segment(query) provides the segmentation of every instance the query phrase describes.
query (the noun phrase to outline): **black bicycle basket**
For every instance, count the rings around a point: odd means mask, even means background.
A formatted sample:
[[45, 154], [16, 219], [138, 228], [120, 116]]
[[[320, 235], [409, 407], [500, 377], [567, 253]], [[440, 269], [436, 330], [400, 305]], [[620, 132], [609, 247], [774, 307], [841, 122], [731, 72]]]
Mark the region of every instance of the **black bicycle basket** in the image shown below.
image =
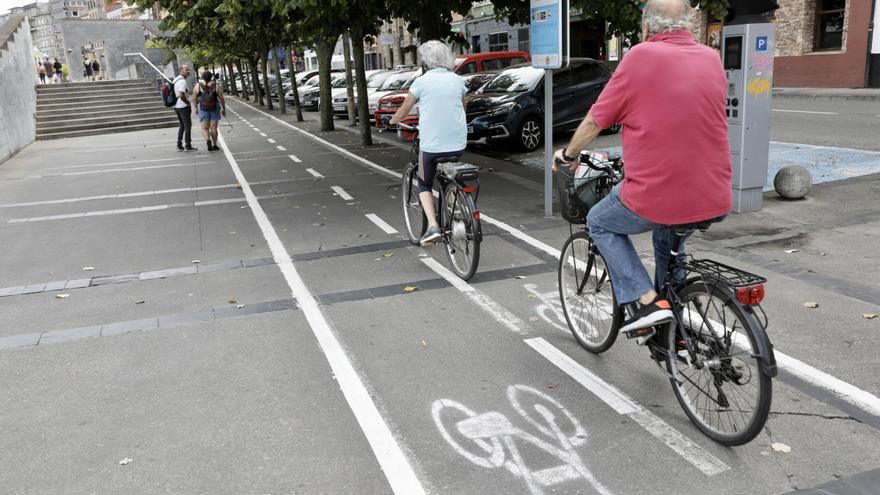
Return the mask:
[[601, 155], [584, 153], [581, 157], [582, 162], [574, 172], [563, 166], [557, 171], [557, 187], [562, 217], [571, 223], [578, 224], [584, 224], [589, 210], [608, 194], [619, 179], [607, 170], [597, 170], [588, 166], [585, 162], [589, 160], [598, 165], [605, 165], [611, 162], [603, 161]]

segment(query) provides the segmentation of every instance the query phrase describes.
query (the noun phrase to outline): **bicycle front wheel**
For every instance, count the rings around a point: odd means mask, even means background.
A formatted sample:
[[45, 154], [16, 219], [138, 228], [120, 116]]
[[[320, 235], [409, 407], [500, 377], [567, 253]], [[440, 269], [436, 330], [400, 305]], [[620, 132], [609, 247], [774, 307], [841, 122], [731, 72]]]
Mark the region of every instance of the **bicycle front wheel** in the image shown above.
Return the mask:
[[402, 180], [401, 193], [402, 203], [407, 235], [412, 244], [418, 245], [427, 228], [427, 219], [420, 201], [418, 189], [413, 183], [416, 179], [417, 167], [413, 164], [409, 164], [404, 171]]
[[763, 331], [755, 331], [761, 326], [752, 314], [743, 310], [733, 299], [732, 294], [722, 288], [700, 282], [687, 285], [679, 295], [681, 307], [681, 324], [676, 331], [668, 331], [667, 365], [675, 395], [687, 415], [702, 432], [720, 444], [728, 446], [743, 445], [758, 435], [766, 422], [771, 404], [772, 390], [771, 378], [761, 370], [757, 338], [765, 338]]
[[444, 190], [443, 215], [442, 227], [446, 238], [446, 254], [455, 273], [464, 280], [469, 280], [475, 273], [479, 264], [480, 246], [480, 224], [475, 212], [476, 208], [470, 195], [465, 193], [459, 186], [451, 185]]
[[558, 283], [563, 312], [569, 327], [577, 341], [587, 350], [594, 353], [601, 353], [611, 347], [616, 339], [623, 316], [617, 305], [611, 284], [610, 273], [606, 267], [604, 259], [586, 232], [579, 232], [572, 235], [566, 242], [563, 248], [558, 267]]

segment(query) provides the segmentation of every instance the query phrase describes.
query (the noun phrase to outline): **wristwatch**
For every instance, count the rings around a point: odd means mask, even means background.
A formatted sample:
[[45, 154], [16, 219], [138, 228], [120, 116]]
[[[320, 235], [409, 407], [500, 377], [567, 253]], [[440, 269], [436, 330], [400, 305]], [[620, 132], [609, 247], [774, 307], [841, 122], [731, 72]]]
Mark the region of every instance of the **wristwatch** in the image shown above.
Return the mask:
[[567, 162], [574, 162], [576, 159], [576, 157], [572, 157], [568, 156], [567, 151], [567, 146], [562, 149], [562, 158]]

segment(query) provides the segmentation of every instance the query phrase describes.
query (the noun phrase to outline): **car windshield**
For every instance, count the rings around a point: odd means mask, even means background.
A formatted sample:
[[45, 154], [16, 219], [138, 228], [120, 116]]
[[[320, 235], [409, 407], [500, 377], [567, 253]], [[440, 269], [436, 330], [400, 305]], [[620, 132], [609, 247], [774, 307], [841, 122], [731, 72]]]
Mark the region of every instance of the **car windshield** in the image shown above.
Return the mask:
[[380, 91], [391, 91], [400, 89], [411, 79], [418, 74], [418, 71], [411, 71], [409, 72], [397, 73], [388, 78], [378, 89]]
[[346, 78], [343, 76], [332, 80], [331, 85], [332, 88], [342, 88], [346, 86]]
[[543, 70], [538, 69], [531, 67], [520, 67], [517, 68], [505, 70], [482, 88], [480, 92], [487, 93], [510, 93], [527, 91], [533, 88], [540, 81], [544, 74]]
[[469, 93], [470, 92], [474, 92], [478, 90], [488, 82], [495, 78], [497, 74], [485, 73], [476, 73], [464, 77], [465, 81], [465, 85]]
[[390, 76], [394, 75], [394, 72], [388, 71], [384, 71], [374, 74], [367, 79], [367, 88], [379, 88]]

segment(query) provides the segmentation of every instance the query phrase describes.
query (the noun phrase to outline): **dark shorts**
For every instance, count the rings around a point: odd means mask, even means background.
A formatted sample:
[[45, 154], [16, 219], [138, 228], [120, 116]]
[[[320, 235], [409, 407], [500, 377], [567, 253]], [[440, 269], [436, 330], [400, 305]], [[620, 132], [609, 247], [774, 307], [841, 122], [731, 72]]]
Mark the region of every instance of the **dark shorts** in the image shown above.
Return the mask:
[[440, 157], [451, 156], [461, 157], [465, 150], [458, 150], [460, 151], [442, 152], [436, 153], [420, 151], [419, 156], [419, 160], [418, 179], [420, 192], [428, 192], [432, 190], [433, 182], [436, 172], [436, 165], [435, 160]]

